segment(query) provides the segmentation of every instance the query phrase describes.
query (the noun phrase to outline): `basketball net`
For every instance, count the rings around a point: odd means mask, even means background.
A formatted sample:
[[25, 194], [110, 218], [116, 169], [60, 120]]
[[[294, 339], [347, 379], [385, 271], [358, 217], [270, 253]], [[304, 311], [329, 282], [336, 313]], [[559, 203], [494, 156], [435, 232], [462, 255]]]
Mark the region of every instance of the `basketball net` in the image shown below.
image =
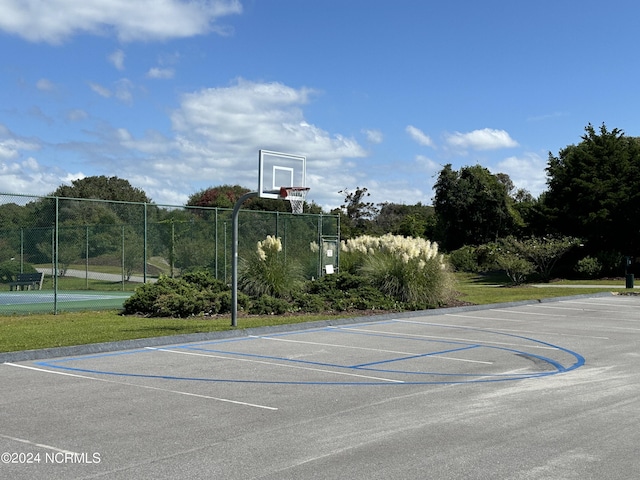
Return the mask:
[[291, 205], [292, 209], [292, 213], [299, 214], [303, 212], [304, 203], [308, 192], [310, 189], [307, 187], [281, 187], [280, 192], [280, 196], [284, 199], [289, 201]]

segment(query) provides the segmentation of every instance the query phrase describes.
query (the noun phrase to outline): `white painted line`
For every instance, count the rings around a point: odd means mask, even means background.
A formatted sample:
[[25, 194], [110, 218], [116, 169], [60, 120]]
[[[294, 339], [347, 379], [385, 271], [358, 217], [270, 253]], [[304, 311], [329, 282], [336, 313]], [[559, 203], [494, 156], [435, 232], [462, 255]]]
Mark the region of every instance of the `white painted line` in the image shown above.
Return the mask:
[[[311, 342], [277, 338], [256, 336], [252, 338], [258, 338], [268, 340], [282, 341], [287, 342], [307, 344], [319, 346], [339, 347], [351, 349], [365, 350], [369, 351], [387, 353], [416, 356], [419, 355], [423, 355], [426, 357], [437, 359], [445, 359], [459, 361], [492, 365], [495, 362], [489, 362], [465, 359], [445, 356], [434, 354], [435, 355], [430, 355], [424, 352], [404, 352], [381, 349], [375, 349], [363, 347], [349, 346], [334, 344], [330, 344]], [[405, 322], [408, 323], [414, 323], [414, 322]], [[418, 323], [422, 322], [415, 322]]]
[[366, 347], [361, 347], [350, 345], [330, 344], [328, 343], [314, 342], [295, 340], [276, 337], [260, 336], [249, 336], [250, 338], [254, 338], [266, 340], [310, 345], [331, 347], [352, 349], [355, 350], [361, 350], [377, 352], [397, 354], [404, 355], [419, 355], [423, 353], [397, 351], [392, 350], [368, 348]]
[[582, 305], [593, 305], [602, 306], [613, 307], [620, 306], [620, 304], [616, 303], [605, 303], [584, 301], [568, 300], [561, 301], [561, 303], [579, 304]]
[[605, 325], [601, 325], [603, 326], [595, 326], [591, 328], [603, 328], [607, 330], [615, 330], [634, 331], [640, 331], [640, 329], [636, 328], [622, 327], [617, 327]]
[[534, 312], [525, 312], [513, 309], [490, 309], [490, 311], [500, 312], [504, 312], [513, 314], [524, 315], [533, 315], [549, 317], [567, 317], [567, 315], [561, 314], [553, 314]]
[[[610, 337], [584, 335], [553, 332], [540, 331], [540, 330], [533, 331], [516, 329], [511, 329], [501, 328], [500, 331], [505, 332], [523, 334], [547, 335], [554, 336], [563, 336], [572, 337], [593, 339], [602, 340], [610, 340]], [[478, 327], [477, 330], [485, 330], [492, 333], [492, 330]]]
[[80, 455], [76, 452], [66, 450], [52, 446], [44, 444], [34, 442], [16, 437], [0, 434], [0, 437], [13, 441], [26, 444], [32, 446], [55, 451], [67, 454]]
[[531, 307], [535, 308], [552, 309], [566, 310], [577, 311], [581, 311], [598, 312], [598, 310], [594, 309], [578, 308], [574, 308], [558, 306], [549, 305], [531, 304], [529, 305], [525, 305], [522, 307]]
[[[404, 336], [420, 338], [431, 339], [446, 341], [456, 341], [475, 345], [479, 342], [475, 342], [467, 338], [451, 337], [402, 333], [394, 333], [394, 332], [352, 328], [348, 328], [349, 330], [358, 331], [362, 331], [368, 333], [376, 333], [388, 335]], [[508, 346], [523, 347], [523, 344], [504, 342], [500, 342], [486, 340], [480, 343], [480, 345], [485, 344], [505, 345]], [[540, 345], [536, 345], [533, 341], [529, 341], [526, 346], [529, 348], [535, 348], [549, 350], [557, 350], [557, 348]], [[334, 328], [346, 328], [344, 327], [331, 327]], [[488, 333], [495, 333], [497, 332], [488, 331]], [[457, 327], [454, 325], [448, 325], [450, 326]], [[430, 324], [434, 326], [438, 324]], [[415, 323], [421, 323], [420, 321]], [[441, 326], [447, 326], [446, 324]]]
[[526, 321], [524, 320], [512, 319], [507, 319], [491, 317], [481, 316], [466, 315], [456, 314], [445, 314], [445, 316], [451, 317], [466, 318], [471, 319], [492, 320], [508, 322], [517, 323], [526, 323]]
[[271, 366], [275, 366], [298, 369], [309, 371], [354, 377], [366, 379], [396, 383], [406, 383], [401, 380], [392, 379], [381, 377], [356, 374], [323, 369], [299, 366], [299, 365], [284, 364], [273, 362], [256, 360], [250, 359], [238, 358], [231, 356], [227, 356], [182, 351], [150, 347], [145, 347], [145, 348], [158, 351], [180, 354], [222, 359], [243, 362], [256, 363]]
[[[541, 334], [548, 335], [567, 336], [583, 338], [589, 338], [596, 339], [609, 340], [609, 337], [593, 336], [589, 336], [573, 334], [568, 334], [553, 332], [536, 331], [532, 331], [516, 329], [509, 329], [501, 327], [499, 332], [489, 328], [479, 327], [471, 327], [475, 330], [491, 333], [509, 332], [514, 333]], [[459, 327], [456, 325], [440, 324], [430, 323], [429, 325], [449, 327]], [[402, 320], [396, 320], [397, 322], [404, 323], [411, 323], [426, 324], [422, 322], [417, 322]]]
[[[507, 308], [495, 309], [493, 308], [487, 311], [492, 312], [505, 312], [517, 315], [532, 315], [542, 317], [566, 317], [566, 315], [559, 315], [550, 313], [530, 312], [522, 312], [518, 310], [510, 310]], [[487, 317], [482, 317], [478, 315], [464, 315], [457, 313], [445, 313], [445, 316], [450, 317], [473, 318], [478, 318], [482, 320], [500, 320], [506, 322], [520, 322], [524, 323], [528, 320], [517, 320], [505, 318]]]
[[[82, 375], [45, 369], [24, 365], [17, 364], [6, 362], [2, 365], [6, 365], [25, 369], [54, 374], [72, 377], [79, 378], [94, 380], [99, 381], [103, 381], [107, 382], [108, 380]], [[117, 382], [111, 382], [114, 383], [119, 383]]]
[[127, 386], [176, 394], [200, 398], [239, 405], [275, 411], [279, 408], [227, 399], [181, 391], [166, 389], [155, 387], [116, 381], [106, 379], [51, 370], [6, 362], [2, 365], [6, 365], [31, 370], [47, 373], [67, 376], [86, 379]]

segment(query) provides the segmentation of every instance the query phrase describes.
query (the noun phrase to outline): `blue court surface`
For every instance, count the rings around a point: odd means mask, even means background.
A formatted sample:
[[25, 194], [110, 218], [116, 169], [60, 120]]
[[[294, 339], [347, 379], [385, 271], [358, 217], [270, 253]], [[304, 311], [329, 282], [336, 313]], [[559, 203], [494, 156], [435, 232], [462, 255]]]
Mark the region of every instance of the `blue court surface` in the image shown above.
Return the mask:
[[278, 328], [205, 335], [193, 342], [144, 340], [128, 351], [111, 348], [67, 351], [66, 356], [19, 361], [0, 353], [0, 383], [4, 387], [0, 400], [0, 477], [13, 479], [148, 478], [228, 478], [232, 479], [393, 478], [517, 478], [528, 479], [571, 478], [634, 478], [640, 466], [636, 453], [640, 438], [640, 296], [600, 295], [531, 303], [441, 310], [304, 327]]

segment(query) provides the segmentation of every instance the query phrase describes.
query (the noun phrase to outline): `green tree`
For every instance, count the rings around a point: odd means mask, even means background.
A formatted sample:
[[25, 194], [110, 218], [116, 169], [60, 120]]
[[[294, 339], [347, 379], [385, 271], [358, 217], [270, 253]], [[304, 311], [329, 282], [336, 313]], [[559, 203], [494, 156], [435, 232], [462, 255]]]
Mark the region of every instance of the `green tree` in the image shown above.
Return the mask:
[[375, 224], [378, 232], [383, 233], [392, 233], [398, 235], [427, 238], [427, 231], [428, 227], [434, 216], [434, 211], [432, 206], [424, 206], [420, 203], [413, 205], [408, 205], [392, 203], [384, 203], [379, 205], [380, 209], [378, 214], [375, 218]]
[[503, 252], [522, 258], [531, 263], [543, 281], [548, 282], [551, 278], [551, 274], [559, 259], [573, 248], [579, 244], [578, 239], [571, 237], [534, 237], [523, 239], [519, 239], [509, 236], [501, 242], [501, 248]]
[[[211, 187], [198, 192], [190, 196], [186, 206], [198, 207], [219, 208], [225, 208], [232, 209], [241, 196], [252, 191], [247, 188], [237, 185], [223, 185], [216, 187]], [[243, 204], [241, 208], [249, 210], [291, 212], [289, 202], [278, 199], [272, 199], [255, 197], [246, 200]], [[305, 213], [314, 209], [314, 213], [320, 213], [315, 206], [305, 204]]]
[[451, 163], [442, 169], [435, 185], [434, 207], [437, 220], [437, 239], [443, 243], [443, 247], [450, 251], [465, 245], [477, 245], [496, 240], [513, 232], [517, 225], [521, 224], [521, 219], [513, 207], [513, 200], [509, 195], [511, 182], [506, 174], [493, 175], [485, 168], [479, 165], [462, 167], [459, 172], [452, 169]]
[[71, 185], [63, 185], [50, 195], [61, 197], [95, 199], [134, 202], [147, 203], [151, 202], [143, 190], [131, 186], [128, 180], [122, 179], [115, 176], [110, 177], [102, 176], [92, 176], [72, 181]]
[[373, 221], [378, 214], [379, 210], [373, 203], [366, 200], [370, 195], [366, 187], [358, 187], [353, 192], [347, 189], [337, 192], [345, 195], [344, 202], [338, 209], [331, 212], [341, 216], [341, 231], [343, 238], [352, 238], [358, 235], [369, 232], [374, 228]]
[[589, 123], [579, 145], [570, 145], [560, 151], [557, 157], [550, 153], [547, 168], [549, 188], [544, 198], [545, 205], [549, 210], [552, 224], [561, 234], [579, 237], [585, 240], [588, 252], [593, 253], [600, 251], [617, 251], [634, 255], [640, 248], [640, 229], [637, 222], [640, 217], [640, 138], [625, 136], [623, 131], [616, 128], [610, 131], [603, 124], [598, 131]]
[[[239, 185], [224, 185], [216, 187], [211, 187], [192, 194], [188, 199], [187, 206], [200, 207], [233, 208], [238, 199], [243, 195], [250, 192], [250, 190]], [[247, 201], [247, 205], [254, 200], [252, 199]]]
[[[71, 185], [62, 185], [49, 196], [59, 197], [60, 214], [58, 218], [60, 223], [88, 224], [95, 218], [103, 222], [106, 215], [103, 210], [107, 209], [116, 214], [119, 223], [132, 224], [143, 224], [146, 210], [146, 218], [150, 220], [158, 215], [158, 208], [151, 204], [151, 201], [141, 189], [135, 188], [126, 180], [117, 177], [93, 176], [73, 181]], [[34, 203], [32, 214], [35, 223], [39, 226], [51, 226], [56, 215], [55, 211], [56, 203], [50, 199], [43, 199]], [[100, 200], [108, 201], [100, 204]]]

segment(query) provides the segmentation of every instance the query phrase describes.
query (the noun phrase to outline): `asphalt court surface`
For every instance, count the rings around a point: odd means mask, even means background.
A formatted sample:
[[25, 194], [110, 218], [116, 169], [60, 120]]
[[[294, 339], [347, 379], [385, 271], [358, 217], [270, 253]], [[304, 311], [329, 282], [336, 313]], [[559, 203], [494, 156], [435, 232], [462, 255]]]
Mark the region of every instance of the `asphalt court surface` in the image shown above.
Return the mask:
[[433, 311], [297, 330], [247, 331], [245, 335], [166, 345], [144, 345], [134, 349], [24, 361], [7, 361], [0, 365], [0, 455], [0, 478], [266, 478], [270, 479], [343, 478], [635, 478], [640, 462], [636, 459], [640, 433], [640, 296], [603, 295], [541, 302]]

